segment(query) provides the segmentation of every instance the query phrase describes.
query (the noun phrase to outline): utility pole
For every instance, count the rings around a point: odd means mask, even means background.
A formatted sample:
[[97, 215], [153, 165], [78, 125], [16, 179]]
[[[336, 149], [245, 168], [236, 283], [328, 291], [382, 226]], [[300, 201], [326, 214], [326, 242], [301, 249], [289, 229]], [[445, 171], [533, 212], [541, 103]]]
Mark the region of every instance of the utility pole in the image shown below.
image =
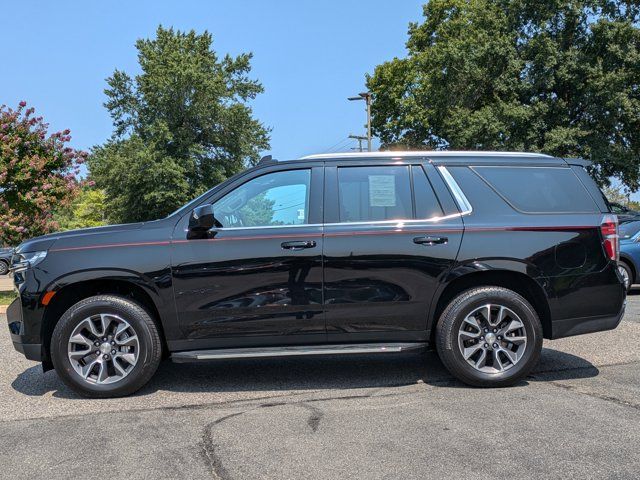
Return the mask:
[[367, 137], [366, 135], [368, 151], [372, 151], [371, 138], [371, 93], [367, 92], [361, 92], [356, 96], [352, 97], [348, 97], [348, 101], [353, 101], [364, 100], [366, 104], [367, 124], [366, 123], [367, 129]]
[[368, 140], [368, 137], [364, 136], [353, 135], [349, 135], [348, 138], [356, 139], [358, 142], [358, 148], [359, 152], [362, 152], [363, 150], [362, 145], [362, 141], [364, 140]]

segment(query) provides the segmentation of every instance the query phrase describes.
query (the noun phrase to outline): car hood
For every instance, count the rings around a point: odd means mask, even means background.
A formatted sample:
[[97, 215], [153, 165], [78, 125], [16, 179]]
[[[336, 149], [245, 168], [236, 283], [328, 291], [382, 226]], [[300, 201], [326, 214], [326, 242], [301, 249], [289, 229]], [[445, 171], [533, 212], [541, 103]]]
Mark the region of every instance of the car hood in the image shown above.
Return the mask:
[[110, 234], [118, 232], [123, 232], [141, 229], [145, 225], [154, 223], [156, 222], [141, 222], [139, 223], [112, 225], [80, 229], [54, 233], [33, 238], [25, 241], [16, 248], [16, 253], [28, 252], [44, 250], [48, 250], [56, 241], [62, 238], [68, 238], [84, 236], [94, 236], [98, 237], [106, 234]]

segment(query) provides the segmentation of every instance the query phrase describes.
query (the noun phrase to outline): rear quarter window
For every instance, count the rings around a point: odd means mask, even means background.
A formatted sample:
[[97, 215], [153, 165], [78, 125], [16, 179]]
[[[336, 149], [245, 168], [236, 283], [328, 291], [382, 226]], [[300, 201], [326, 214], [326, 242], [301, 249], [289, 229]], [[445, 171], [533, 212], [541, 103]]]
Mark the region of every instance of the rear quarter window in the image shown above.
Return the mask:
[[478, 175], [514, 208], [527, 213], [595, 213], [600, 211], [598, 207], [579, 179], [569, 167], [524, 167], [476, 166], [471, 169]]

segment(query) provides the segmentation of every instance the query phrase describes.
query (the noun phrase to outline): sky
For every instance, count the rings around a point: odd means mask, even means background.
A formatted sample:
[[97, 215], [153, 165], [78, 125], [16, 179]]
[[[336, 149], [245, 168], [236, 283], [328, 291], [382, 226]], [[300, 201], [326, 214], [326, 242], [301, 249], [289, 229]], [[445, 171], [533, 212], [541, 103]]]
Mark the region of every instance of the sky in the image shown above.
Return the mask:
[[71, 128], [72, 147], [86, 149], [106, 141], [112, 133], [112, 122], [104, 106], [106, 79], [117, 68], [132, 74], [139, 73], [134, 43], [138, 38], [152, 38], [158, 25], [184, 30], [209, 31], [214, 37], [213, 47], [220, 55], [253, 52], [252, 76], [263, 84], [265, 92], [251, 102], [255, 117], [271, 129], [271, 149], [262, 153], [289, 160], [307, 154], [349, 150], [357, 145], [356, 140], [348, 141], [348, 134], [365, 135], [364, 102], [348, 102], [347, 98], [365, 90], [365, 73], [372, 73], [375, 66], [396, 56], [404, 56], [409, 22], [421, 20], [422, 0], [323, 1], [163, 1], [57, 2], [0, 0], [3, 52], [0, 68], [0, 103], [15, 107], [23, 99], [48, 121], [52, 131]]

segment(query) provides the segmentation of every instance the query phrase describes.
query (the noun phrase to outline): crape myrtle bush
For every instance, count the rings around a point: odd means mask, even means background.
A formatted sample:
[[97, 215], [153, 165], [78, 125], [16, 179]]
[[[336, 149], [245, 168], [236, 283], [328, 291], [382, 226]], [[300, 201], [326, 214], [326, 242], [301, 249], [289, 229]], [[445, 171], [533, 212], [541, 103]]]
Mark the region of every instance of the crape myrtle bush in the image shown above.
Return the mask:
[[88, 153], [71, 148], [67, 144], [71, 139], [69, 129], [48, 135], [48, 124], [44, 122], [42, 117], [35, 116], [33, 108], [27, 108], [26, 102], [22, 101], [15, 110], [5, 105], [0, 106], [0, 245], [8, 245], [15, 246], [25, 239], [55, 231], [59, 227], [53, 218], [54, 210], [68, 205], [73, 199], [80, 185], [76, 177], [79, 172], [79, 166], [84, 163]]

